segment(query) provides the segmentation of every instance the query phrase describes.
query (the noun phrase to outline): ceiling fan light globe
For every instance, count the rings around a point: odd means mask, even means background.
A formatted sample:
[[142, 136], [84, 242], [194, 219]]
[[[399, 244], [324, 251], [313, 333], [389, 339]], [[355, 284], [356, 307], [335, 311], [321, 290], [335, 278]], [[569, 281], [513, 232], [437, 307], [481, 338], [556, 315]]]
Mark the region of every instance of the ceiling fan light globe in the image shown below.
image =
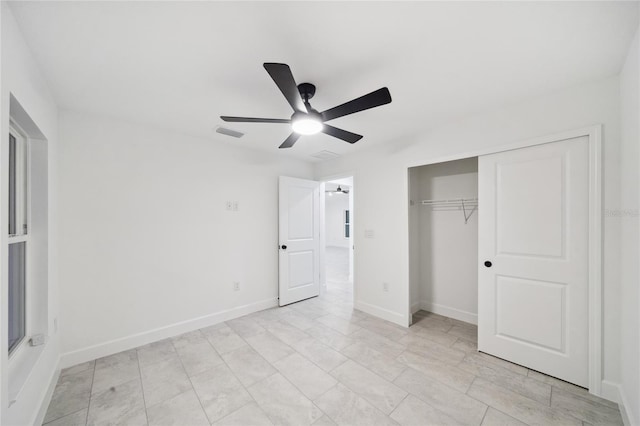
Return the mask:
[[302, 117], [296, 118], [292, 121], [292, 129], [297, 133], [304, 135], [310, 135], [319, 133], [322, 129], [322, 122], [316, 118], [309, 116]]

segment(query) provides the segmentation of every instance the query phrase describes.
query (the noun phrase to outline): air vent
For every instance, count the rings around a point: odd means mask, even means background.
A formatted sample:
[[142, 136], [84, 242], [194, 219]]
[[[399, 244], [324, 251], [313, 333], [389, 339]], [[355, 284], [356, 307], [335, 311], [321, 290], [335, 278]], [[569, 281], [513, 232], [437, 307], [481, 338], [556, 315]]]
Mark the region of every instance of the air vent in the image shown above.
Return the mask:
[[340, 157], [340, 155], [330, 151], [324, 150], [310, 155], [313, 157], [322, 160], [327, 160], [334, 159]]
[[244, 134], [244, 133], [238, 131], [223, 127], [219, 126], [218, 125], [215, 129], [216, 132], [224, 135], [229, 136], [236, 138], [240, 138], [245, 135]]

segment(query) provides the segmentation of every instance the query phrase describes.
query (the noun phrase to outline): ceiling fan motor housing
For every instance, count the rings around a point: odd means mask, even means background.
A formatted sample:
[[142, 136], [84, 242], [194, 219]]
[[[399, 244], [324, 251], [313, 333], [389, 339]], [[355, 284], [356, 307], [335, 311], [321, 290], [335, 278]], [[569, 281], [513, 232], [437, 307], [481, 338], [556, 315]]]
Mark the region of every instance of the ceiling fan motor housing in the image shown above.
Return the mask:
[[316, 86], [310, 83], [302, 83], [297, 86], [301, 96], [305, 101], [312, 99], [315, 94], [316, 90]]

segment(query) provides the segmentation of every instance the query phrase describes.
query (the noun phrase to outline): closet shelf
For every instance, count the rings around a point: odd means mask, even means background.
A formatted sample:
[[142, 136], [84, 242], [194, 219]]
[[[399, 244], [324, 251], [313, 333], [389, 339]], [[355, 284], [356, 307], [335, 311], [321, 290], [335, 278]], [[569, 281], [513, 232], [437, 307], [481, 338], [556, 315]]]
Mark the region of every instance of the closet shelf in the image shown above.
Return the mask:
[[429, 206], [438, 211], [457, 210], [462, 210], [466, 224], [471, 216], [478, 209], [478, 198], [460, 198], [456, 199], [425, 200], [420, 201], [422, 205]]

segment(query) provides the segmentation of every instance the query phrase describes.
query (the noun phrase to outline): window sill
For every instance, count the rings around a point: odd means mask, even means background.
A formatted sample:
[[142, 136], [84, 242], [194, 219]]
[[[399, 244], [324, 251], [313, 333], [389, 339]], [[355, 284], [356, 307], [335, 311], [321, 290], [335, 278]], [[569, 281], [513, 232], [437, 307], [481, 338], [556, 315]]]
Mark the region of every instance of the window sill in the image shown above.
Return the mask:
[[9, 406], [17, 401], [24, 386], [28, 380], [30, 375], [44, 350], [47, 343], [39, 346], [30, 346], [27, 340], [24, 347], [19, 349], [20, 351], [9, 361], [8, 382]]

